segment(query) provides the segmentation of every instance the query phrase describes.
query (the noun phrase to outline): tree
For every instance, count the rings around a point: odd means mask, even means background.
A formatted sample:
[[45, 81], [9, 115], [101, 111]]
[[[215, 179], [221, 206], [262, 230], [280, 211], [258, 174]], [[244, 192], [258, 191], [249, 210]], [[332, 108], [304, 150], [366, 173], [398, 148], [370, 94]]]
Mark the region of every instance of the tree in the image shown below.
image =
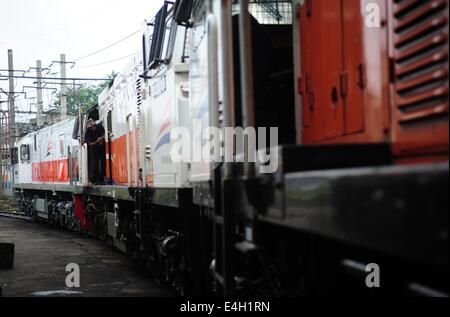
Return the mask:
[[[82, 111], [85, 111], [96, 105], [98, 102], [98, 97], [101, 92], [109, 85], [110, 85], [115, 78], [119, 74], [113, 71], [111, 74], [107, 75], [108, 80], [103, 81], [99, 84], [90, 86], [77, 86], [74, 88], [68, 84], [67, 95], [67, 111], [68, 115], [75, 116], [78, 114], [78, 106], [80, 105]], [[54, 103], [54, 106], [58, 108], [61, 106], [60, 94], [58, 94]]]

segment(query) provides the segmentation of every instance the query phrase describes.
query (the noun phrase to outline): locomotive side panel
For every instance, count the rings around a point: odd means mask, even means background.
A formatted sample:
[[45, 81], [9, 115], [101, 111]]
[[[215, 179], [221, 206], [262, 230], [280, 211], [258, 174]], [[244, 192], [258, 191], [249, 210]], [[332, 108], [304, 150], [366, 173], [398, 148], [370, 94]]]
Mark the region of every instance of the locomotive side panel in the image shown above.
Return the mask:
[[103, 96], [99, 99], [99, 111], [100, 119], [107, 135], [107, 174], [112, 172], [112, 183], [119, 185], [129, 185], [136, 184], [139, 160], [138, 149], [136, 140], [138, 135], [137, 128], [137, 113], [138, 93], [136, 85], [141, 68], [141, 64], [137, 58], [133, 58], [125, 70], [117, 76], [107, 95]]
[[388, 92], [387, 85], [389, 78], [388, 47], [385, 24], [378, 27], [369, 27], [366, 20], [367, 16], [366, 9], [370, 3], [378, 5], [381, 20], [386, 20], [386, 3], [382, 1], [353, 0], [349, 1], [317, 1], [307, 1], [299, 7], [299, 16], [300, 56], [295, 56], [301, 68], [298, 89], [301, 99], [297, 106], [301, 108], [297, 112], [302, 124], [298, 128], [299, 140], [302, 144], [333, 143], [370, 143], [386, 141], [389, 124]]
[[[297, 90], [301, 96], [299, 116], [302, 123], [299, 135], [303, 144], [332, 143], [359, 143], [390, 142], [395, 157], [400, 161], [411, 160], [415, 162], [428, 158], [447, 159], [448, 153], [448, 1], [426, 2], [417, 5], [413, 2], [373, 1], [336, 1], [335, 5], [341, 7], [331, 10], [327, 1], [306, 1], [299, 8], [300, 24], [300, 59], [301, 69]], [[374, 8], [374, 3], [381, 25], [372, 25], [367, 8]], [[338, 33], [325, 39], [322, 35], [326, 26]], [[341, 55], [342, 60], [332, 64], [329, 55], [335, 57]], [[317, 58], [330, 61], [326, 63], [316, 63]]]
[[148, 95], [148, 100], [144, 101], [145, 106], [143, 110], [146, 114], [146, 126], [150, 129], [150, 133], [146, 133], [145, 137], [150, 139], [145, 140], [147, 156], [151, 158], [151, 162], [146, 161], [146, 165], [151, 163], [153, 175], [153, 187], [175, 188], [188, 186], [188, 162], [173, 162], [170, 151], [175, 141], [170, 138], [172, 130], [180, 127], [189, 129], [190, 125], [189, 118], [189, 92], [188, 81], [189, 77], [188, 58], [185, 46], [187, 42], [187, 28], [173, 22], [173, 8], [170, 8], [165, 4], [154, 27], [156, 31], [160, 28], [161, 32], [154, 31], [151, 41], [152, 47], [150, 55], [161, 55], [154, 60], [150, 58], [144, 74], [145, 80], [143, 86], [145, 91], [144, 95]]
[[18, 186], [25, 186], [35, 184], [42, 184], [46, 185], [57, 184], [68, 184], [72, 181], [77, 181], [79, 176], [78, 164], [76, 162], [78, 159], [78, 141], [71, 138], [75, 122], [75, 119], [68, 119], [30, 134], [21, 139], [16, 145], [18, 156], [14, 166], [14, 171], [15, 175], [14, 184]]
[[[191, 30], [190, 47], [190, 98], [189, 103], [190, 109], [191, 121], [201, 125], [201, 129], [196, 129], [192, 126], [191, 134], [195, 140], [202, 140], [202, 130], [208, 127], [220, 127], [223, 118], [221, 111], [223, 96], [220, 85], [218, 81], [222, 73], [221, 55], [222, 49], [222, 39], [219, 35], [222, 27], [220, 12], [220, 2], [214, 1], [211, 3], [204, 1], [197, 4], [194, 9], [193, 26]], [[190, 179], [192, 183], [207, 181], [211, 179], [211, 164], [204, 161], [200, 162], [192, 162]], [[193, 153], [202, 153], [205, 141], [201, 142], [193, 142], [192, 147]]]
[[[212, 106], [209, 103], [209, 98], [208, 81], [209, 70], [208, 65], [208, 44], [209, 40], [207, 21], [208, 15], [207, 4], [203, 2], [203, 7], [198, 9], [196, 13], [199, 17], [195, 17], [190, 44], [190, 53], [191, 59], [190, 66], [190, 99], [189, 103], [192, 120], [199, 120], [205, 128], [210, 126], [210, 119], [209, 114]], [[191, 169], [191, 181], [196, 182], [210, 179], [210, 172], [209, 163], [193, 162]], [[194, 138], [201, 139], [201, 129], [192, 130]], [[198, 142], [193, 142], [193, 152], [200, 151], [203, 149], [198, 148]]]
[[39, 131], [36, 135], [37, 148], [33, 146], [34, 152], [32, 156], [32, 183], [70, 183], [69, 158], [69, 148], [73, 148], [77, 146], [77, 141], [72, 139], [72, 134], [75, 121], [73, 118], [59, 123]]

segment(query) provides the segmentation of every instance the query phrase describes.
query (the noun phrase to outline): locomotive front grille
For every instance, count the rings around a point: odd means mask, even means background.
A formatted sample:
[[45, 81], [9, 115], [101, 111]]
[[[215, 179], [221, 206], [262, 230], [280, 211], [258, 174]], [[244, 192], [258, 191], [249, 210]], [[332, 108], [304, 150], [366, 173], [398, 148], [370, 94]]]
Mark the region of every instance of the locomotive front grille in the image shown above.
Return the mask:
[[399, 110], [398, 118], [399, 124], [404, 124], [428, 119], [432, 117], [446, 115], [448, 111], [448, 6], [448, 0], [395, 0], [393, 6], [393, 66], [395, 94], [395, 102]]

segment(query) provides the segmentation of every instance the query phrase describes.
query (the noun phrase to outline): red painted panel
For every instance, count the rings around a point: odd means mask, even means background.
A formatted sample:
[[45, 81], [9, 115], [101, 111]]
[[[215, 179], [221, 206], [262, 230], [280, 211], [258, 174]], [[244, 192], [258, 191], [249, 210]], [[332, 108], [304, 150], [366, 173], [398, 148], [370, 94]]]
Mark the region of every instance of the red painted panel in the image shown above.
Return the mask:
[[[115, 184], [124, 185], [128, 185], [128, 176], [127, 153], [127, 136], [123, 135], [111, 141], [112, 153], [110, 157], [111, 161], [107, 160], [107, 171], [109, 171], [109, 164], [112, 164], [112, 174], [113, 180]], [[139, 138], [138, 133], [130, 132], [128, 136], [130, 144], [131, 164], [131, 179], [134, 184], [135, 179], [134, 172], [135, 165], [133, 157], [135, 156], [134, 142], [134, 138]], [[139, 156], [138, 154], [137, 163], [139, 169], [141, 165]], [[139, 152], [139, 142], [137, 142], [138, 148], [137, 154]]]
[[32, 164], [32, 181], [37, 182], [62, 183], [69, 182], [68, 167], [68, 159], [60, 160], [35, 163]]
[[124, 135], [112, 141], [112, 158], [111, 156], [113, 171], [113, 179], [114, 183], [119, 184], [127, 184], [128, 182], [127, 154], [126, 144], [126, 136]]
[[342, 28], [341, 1], [308, 0], [301, 10], [300, 14], [301, 28], [302, 79], [303, 91], [302, 108], [304, 132], [303, 130], [304, 143], [312, 143], [342, 135], [344, 128], [344, 121], [343, 116], [344, 112], [342, 98], [340, 98], [340, 77], [342, 70], [343, 57], [342, 52]]
[[[372, 143], [388, 141], [390, 122], [389, 95], [389, 62], [387, 28], [385, 24], [378, 28], [370, 28], [365, 25], [366, 8], [368, 4], [376, 4], [380, 7], [381, 20], [385, 21], [387, 13], [386, 0], [351, 0], [346, 1], [308, 0], [301, 6], [300, 17], [301, 57], [301, 77], [298, 84], [298, 91], [302, 98], [301, 110], [303, 123], [302, 136], [302, 144]], [[330, 105], [332, 96], [331, 87], [337, 87], [339, 101], [334, 109]], [[311, 77], [312, 84], [308, 85], [308, 76]]]
[[345, 79], [347, 88], [347, 93], [345, 97], [345, 123], [345, 135], [364, 131], [364, 104], [363, 93], [366, 87], [366, 65], [363, 54], [363, 37], [362, 30], [364, 23], [360, 1], [343, 1], [343, 30], [344, 34], [343, 39]]

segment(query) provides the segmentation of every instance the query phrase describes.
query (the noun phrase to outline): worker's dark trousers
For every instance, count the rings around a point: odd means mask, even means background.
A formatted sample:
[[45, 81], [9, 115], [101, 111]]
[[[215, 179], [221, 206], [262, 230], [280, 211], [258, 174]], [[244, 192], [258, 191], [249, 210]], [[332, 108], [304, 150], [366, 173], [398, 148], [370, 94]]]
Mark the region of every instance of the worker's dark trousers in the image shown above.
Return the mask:
[[105, 145], [95, 145], [89, 147], [89, 154], [88, 152], [89, 160], [89, 180], [94, 184], [103, 182], [105, 176], [106, 164], [106, 160]]

